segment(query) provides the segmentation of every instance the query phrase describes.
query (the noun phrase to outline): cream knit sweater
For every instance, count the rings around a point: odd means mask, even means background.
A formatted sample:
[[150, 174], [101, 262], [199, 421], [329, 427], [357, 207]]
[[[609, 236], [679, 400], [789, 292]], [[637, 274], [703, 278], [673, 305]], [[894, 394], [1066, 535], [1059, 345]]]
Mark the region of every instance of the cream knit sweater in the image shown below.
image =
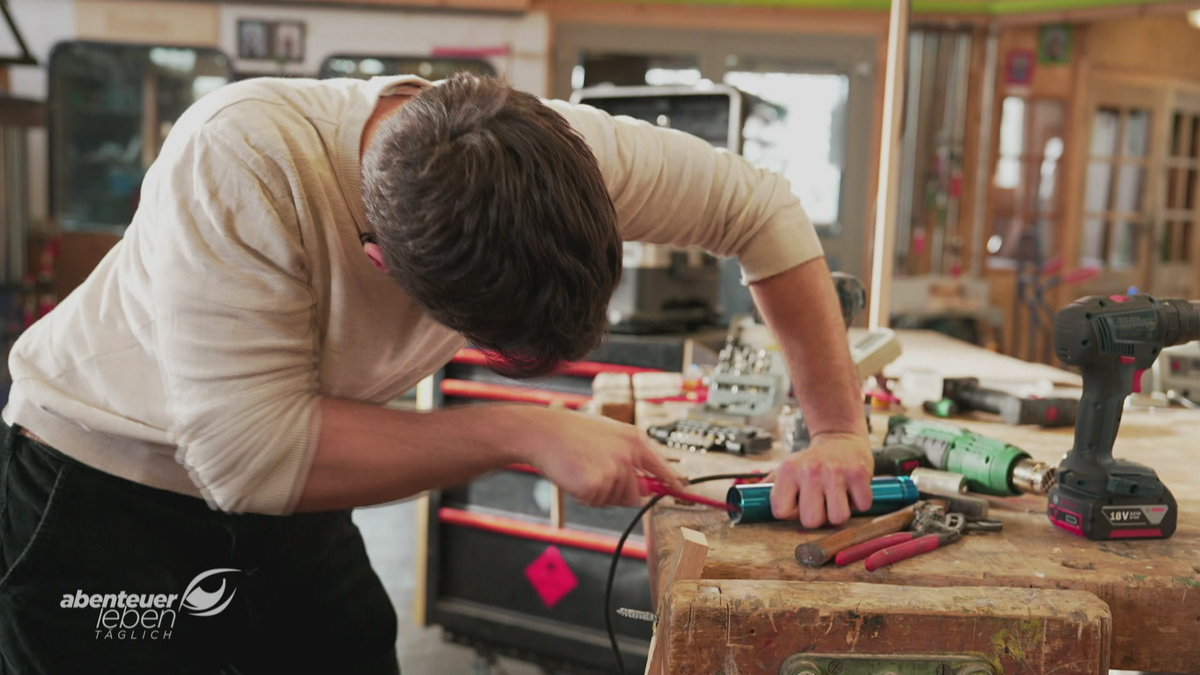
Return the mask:
[[[335, 397], [384, 404], [445, 364], [466, 340], [432, 320], [363, 254], [357, 233], [367, 231], [361, 197], [360, 138], [376, 100], [402, 85], [431, 86], [417, 77], [391, 77], [367, 81], [258, 79], [230, 85], [202, 98], [179, 119], [145, 178], [140, 206], [124, 237], [77, 290], [21, 337], [9, 357], [14, 384], [3, 420], [26, 427], [45, 442], [95, 468], [154, 487], [200, 496], [221, 510], [283, 514], [294, 510], [318, 439], [320, 397]], [[599, 159], [626, 240], [702, 247], [721, 256], [738, 255], [748, 281], [769, 277], [822, 254], [816, 232], [785, 180], [687, 135], [560, 102], [548, 102], [584, 136]]]

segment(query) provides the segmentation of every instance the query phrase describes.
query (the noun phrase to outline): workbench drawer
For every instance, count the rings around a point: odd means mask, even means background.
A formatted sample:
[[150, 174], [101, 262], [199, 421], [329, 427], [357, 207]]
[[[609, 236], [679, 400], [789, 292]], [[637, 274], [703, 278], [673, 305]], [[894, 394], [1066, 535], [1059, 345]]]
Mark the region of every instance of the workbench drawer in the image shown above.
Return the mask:
[[699, 579], [674, 583], [665, 591], [657, 640], [665, 640], [666, 673], [712, 673], [714, 664], [720, 664], [726, 673], [764, 673], [786, 675], [854, 675], [866, 673], [995, 675], [1108, 675], [1112, 624], [1108, 605], [1086, 591], [981, 587], [932, 588], [851, 583]]

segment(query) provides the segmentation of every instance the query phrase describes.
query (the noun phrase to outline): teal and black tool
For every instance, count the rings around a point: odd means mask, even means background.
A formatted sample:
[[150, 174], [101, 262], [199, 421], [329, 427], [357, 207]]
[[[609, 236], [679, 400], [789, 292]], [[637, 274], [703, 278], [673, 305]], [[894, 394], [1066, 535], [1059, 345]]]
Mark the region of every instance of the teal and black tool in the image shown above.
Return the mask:
[[[773, 484], [769, 483], [733, 485], [727, 493], [726, 500], [730, 507], [730, 518], [733, 523], [754, 523], [775, 521], [770, 504], [770, 494]], [[914, 503], [919, 499], [918, 491], [911, 478], [904, 476], [884, 476], [872, 478], [872, 487], [873, 500], [871, 508], [867, 512], [853, 511], [852, 515], [859, 516], [878, 515], [895, 511]]]

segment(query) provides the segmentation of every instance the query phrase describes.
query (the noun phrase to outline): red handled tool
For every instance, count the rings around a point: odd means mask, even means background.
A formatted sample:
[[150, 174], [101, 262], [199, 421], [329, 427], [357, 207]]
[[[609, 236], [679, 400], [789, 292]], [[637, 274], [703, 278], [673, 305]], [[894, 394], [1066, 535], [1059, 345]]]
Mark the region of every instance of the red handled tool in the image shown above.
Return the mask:
[[714, 499], [697, 494], [679, 490], [670, 487], [660, 479], [642, 475], [638, 475], [639, 488], [643, 495], [649, 495], [654, 494], [668, 496], [679, 500], [737, 513], [740, 509], [723, 501]]
[[867, 571], [873, 572], [885, 566], [935, 550], [940, 547], [958, 541], [961, 537], [961, 531], [947, 531], [919, 536], [909, 541], [885, 548], [874, 553], [867, 557], [864, 565]]
[[920, 534], [908, 531], [889, 534], [845, 549], [837, 553], [834, 559], [837, 566], [844, 566], [864, 559], [881, 550], [913, 540]]

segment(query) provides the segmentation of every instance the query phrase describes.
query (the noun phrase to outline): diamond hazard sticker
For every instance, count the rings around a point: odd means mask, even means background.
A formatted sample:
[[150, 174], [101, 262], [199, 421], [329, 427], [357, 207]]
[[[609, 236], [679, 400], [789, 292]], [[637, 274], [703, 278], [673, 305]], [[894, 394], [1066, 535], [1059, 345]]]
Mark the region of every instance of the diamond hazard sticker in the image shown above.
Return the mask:
[[546, 607], [550, 610], [578, 586], [578, 579], [568, 565], [557, 547], [550, 546], [524, 569], [524, 573], [527, 579]]

